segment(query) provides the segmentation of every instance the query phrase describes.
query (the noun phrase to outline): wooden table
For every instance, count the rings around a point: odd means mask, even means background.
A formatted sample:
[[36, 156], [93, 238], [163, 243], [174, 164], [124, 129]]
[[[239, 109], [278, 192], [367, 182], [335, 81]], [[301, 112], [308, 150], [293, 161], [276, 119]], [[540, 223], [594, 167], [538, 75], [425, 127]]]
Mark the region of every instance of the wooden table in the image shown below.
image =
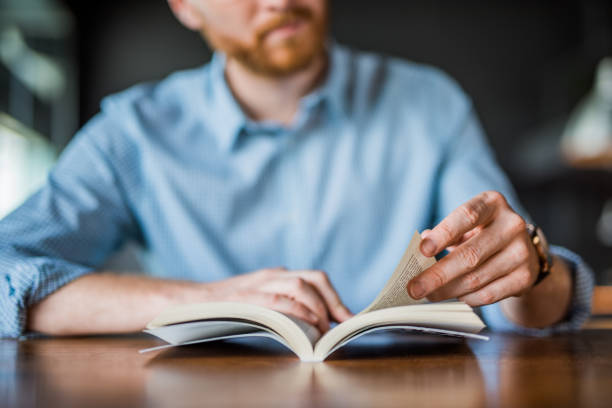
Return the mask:
[[136, 350], [161, 344], [144, 336], [39, 339], [22, 341], [0, 340], [0, 406], [108, 407], [255, 406], [309, 407], [313, 406], [380, 407], [390, 406], [453, 407], [503, 406], [512, 407], [612, 406], [612, 330], [587, 330], [580, 333], [546, 338], [532, 338], [505, 334], [493, 334], [488, 342], [406, 337], [385, 337], [380, 345], [357, 344], [338, 351], [325, 363], [301, 363], [290, 353], [268, 340], [262, 343], [212, 343], [140, 354]]

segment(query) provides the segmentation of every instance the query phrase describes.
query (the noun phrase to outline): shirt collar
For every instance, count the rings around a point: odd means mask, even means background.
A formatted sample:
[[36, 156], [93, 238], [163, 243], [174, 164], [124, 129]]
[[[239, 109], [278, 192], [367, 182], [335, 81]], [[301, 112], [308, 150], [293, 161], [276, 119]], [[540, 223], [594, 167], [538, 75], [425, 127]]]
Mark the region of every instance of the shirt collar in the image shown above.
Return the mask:
[[328, 43], [329, 57], [329, 65], [326, 78], [320, 86], [302, 99], [303, 106], [314, 105], [314, 101], [321, 101], [326, 103], [330, 109], [330, 114], [340, 117], [345, 117], [348, 115], [350, 98], [349, 93], [351, 89], [350, 82], [354, 80], [352, 77], [354, 73], [350, 64], [350, 51], [346, 48], [338, 44], [332, 40]]
[[[232, 150], [241, 133], [250, 121], [233, 95], [225, 76], [226, 57], [223, 53], [215, 52], [209, 65], [208, 104], [211, 115], [209, 120], [213, 121], [213, 127], [220, 148], [225, 151]], [[347, 92], [350, 88], [349, 82], [351, 74], [349, 51], [331, 40], [328, 44], [329, 56], [329, 65], [326, 78], [320, 86], [302, 99], [298, 116], [322, 102], [327, 104], [330, 114], [335, 116], [345, 116], [348, 112]]]
[[225, 69], [226, 59], [225, 55], [219, 52], [215, 52], [209, 65], [209, 86], [208, 103], [210, 115], [209, 118], [212, 122], [216, 138], [221, 149], [228, 152], [233, 146], [242, 130], [246, 124], [248, 119], [240, 106], [236, 100], [228, 84], [224, 73]]

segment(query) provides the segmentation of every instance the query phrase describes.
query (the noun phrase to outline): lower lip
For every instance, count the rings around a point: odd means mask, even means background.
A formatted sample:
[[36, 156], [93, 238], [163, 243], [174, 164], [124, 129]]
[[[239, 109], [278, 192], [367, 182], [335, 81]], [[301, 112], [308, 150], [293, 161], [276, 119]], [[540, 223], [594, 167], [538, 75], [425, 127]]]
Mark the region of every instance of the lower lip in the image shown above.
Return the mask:
[[303, 21], [298, 21], [279, 27], [269, 32], [269, 37], [274, 38], [272, 37], [281, 39], [295, 35], [299, 30], [301, 30], [304, 25]]

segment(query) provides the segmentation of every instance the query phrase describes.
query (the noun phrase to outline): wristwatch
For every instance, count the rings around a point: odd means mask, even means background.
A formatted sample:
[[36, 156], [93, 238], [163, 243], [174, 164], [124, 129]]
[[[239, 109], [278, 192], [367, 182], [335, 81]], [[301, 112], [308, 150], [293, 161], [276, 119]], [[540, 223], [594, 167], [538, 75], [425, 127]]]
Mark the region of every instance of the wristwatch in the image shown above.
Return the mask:
[[550, 274], [552, 263], [552, 257], [549, 252], [549, 247], [548, 242], [541, 228], [533, 224], [527, 224], [526, 226], [530, 239], [536, 250], [539, 260], [540, 269], [536, 280], [533, 285], [534, 287], [538, 284]]

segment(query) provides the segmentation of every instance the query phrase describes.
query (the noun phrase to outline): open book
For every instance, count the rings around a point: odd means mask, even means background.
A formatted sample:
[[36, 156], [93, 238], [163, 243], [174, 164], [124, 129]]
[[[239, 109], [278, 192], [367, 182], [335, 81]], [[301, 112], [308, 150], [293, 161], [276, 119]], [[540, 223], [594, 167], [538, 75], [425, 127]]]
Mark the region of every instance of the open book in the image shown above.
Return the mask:
[[407, 283], [414, 277], [435, 263], [435, 258], [422, 256], [419, 247], [422, 237], [416, 232], [393, 274], [383, 289], [370, 305], [360, 313], [336, 326], [323, 335], [313, 326], [296, 318], [262, 307], [249, 304], [229, 302], [215, 302], [175, 306], [165, 310], [150, 322], [144, 331], [160, 338], [170, 344], [140, 351], [144, 352], [162, 348], [225, 339], [252, 336], [260, 336], [272, 338], [289, 348], [303, 361], [322, 361], [339, 348], [362, 335], [380, 330], [401, 329], [427, 333], [483, 339], [489, 338], [476, 334], [486, 326], [469, 306], [461, 302], [424, 303], [410, 297], [406, 289]]

